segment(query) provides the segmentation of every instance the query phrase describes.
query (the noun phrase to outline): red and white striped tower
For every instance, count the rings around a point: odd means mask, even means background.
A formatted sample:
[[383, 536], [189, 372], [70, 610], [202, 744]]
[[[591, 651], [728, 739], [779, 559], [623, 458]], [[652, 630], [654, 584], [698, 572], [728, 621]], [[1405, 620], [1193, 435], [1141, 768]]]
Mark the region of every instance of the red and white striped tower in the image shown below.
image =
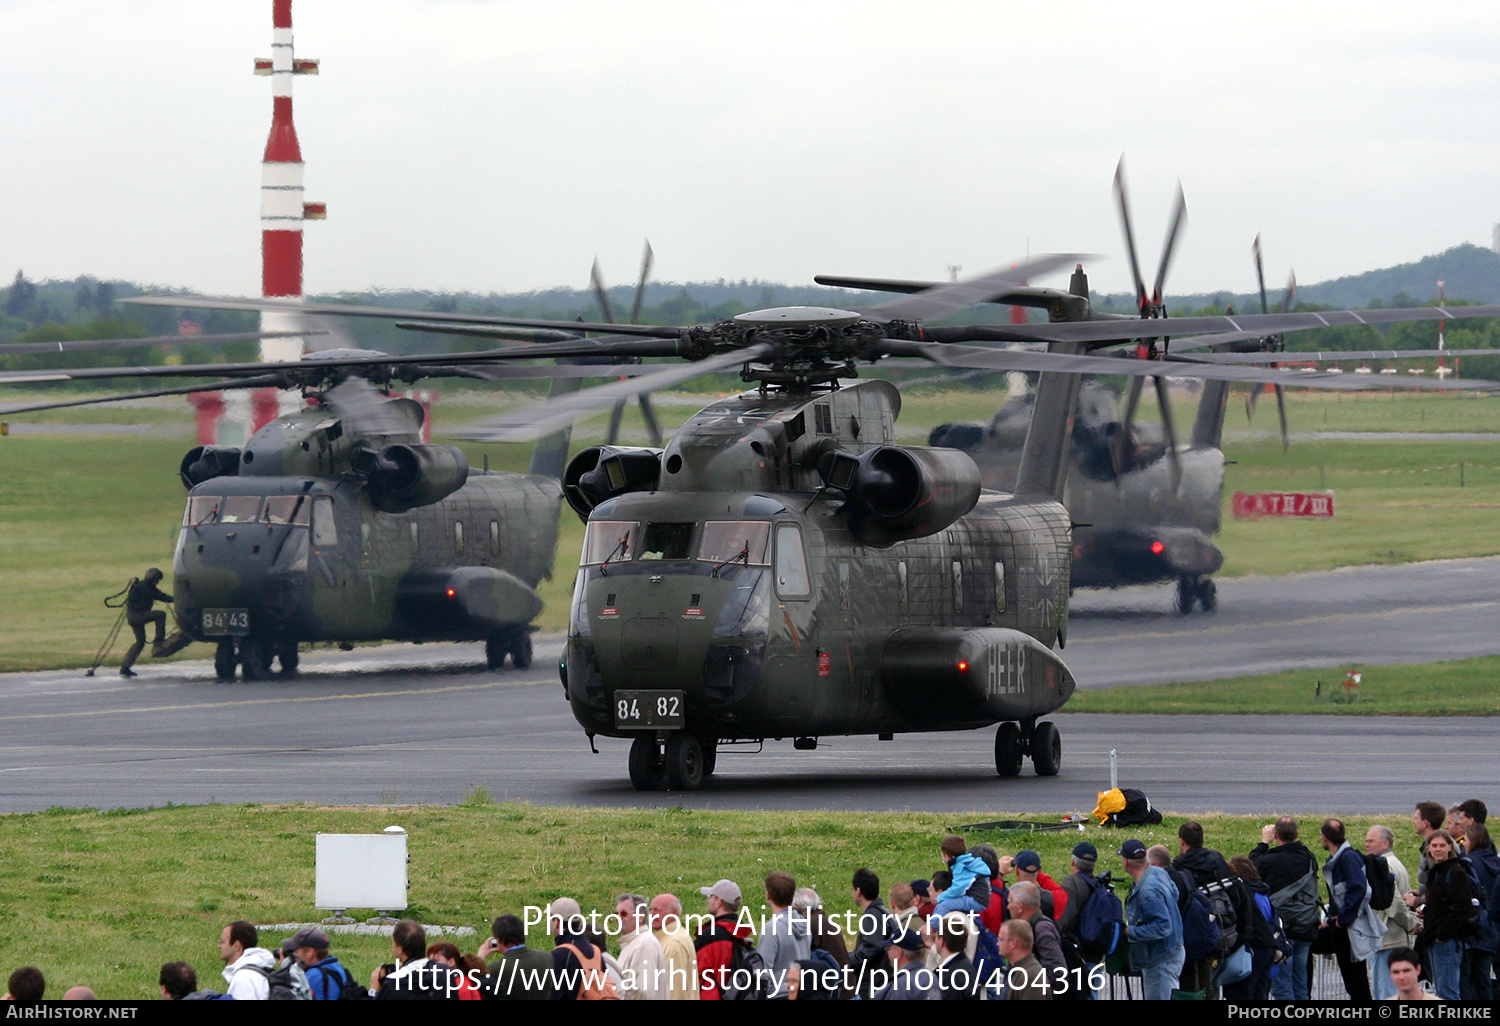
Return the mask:
[[[273, 119], [263, 157], [261, 196], [263, 297], [301, 300], [303, 284], [302, 221], [326, 217], [326, 205], [303, 202], [303, 163], [293, 119], [292, 86], [295, 74], [318, 74], [319, 64], [316, 59], [297, 59], [294, 54], [292, 27], [292, 0], [272, 0], [273, 16], [272, 57], [255, 60], [255, 73], [272, 77]], [[258, 429], [281, 412], [291, 412], [301, 404], [295, 391], [258, 390], [253, 401], [252, 429]], [[261, 340], [261, 359], [282, 361], [300, 359], [305, 343], [299, 338]], [[304, 326], [300, 313], [262, 312], [261, 331], [296, 330]]]

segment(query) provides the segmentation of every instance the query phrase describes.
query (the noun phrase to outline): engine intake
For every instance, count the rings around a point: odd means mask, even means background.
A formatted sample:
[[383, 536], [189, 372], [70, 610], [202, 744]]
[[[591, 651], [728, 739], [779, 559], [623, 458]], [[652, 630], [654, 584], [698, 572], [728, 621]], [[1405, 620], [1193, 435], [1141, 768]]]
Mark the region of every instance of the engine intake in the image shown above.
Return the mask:
[[604, 445], [584, 449], [570, 460], [564, 472], [563, 483], [564, 494], [570, 506], [585, 522], [593, 509], [604, 501], [627, 492], [656, 490], [660, 476], [662, 450], [642, 447], [625, 447]]
[[198, 446], [191, 449], [184, 455], [179, 468], [179, 477], [188, 489], [216, 477], [238, 475], [241, 461], [241, 450], [234, 447]]
[[458, 447], [436, 444], [395, 444], [377, 451], [368, 447], [355, 453], [351, 462], [356, 471], [365, 475], [372, 504], [382, 512], [399, 513], [437, 502], [456, 491], [466, 483], [469, 471], [466, 455]]
[[840, 513], [861, 544], [882, 548], [900, 541], [929, 536], [951, 525], [975, 506], [981, 489], [979, 468], [967, 454], [946, 448], [879, 446], [857, 457], [845, 452], [826, 452], [819, 463], [819, 474], [827, 487], [844, 492], [848, 498]]

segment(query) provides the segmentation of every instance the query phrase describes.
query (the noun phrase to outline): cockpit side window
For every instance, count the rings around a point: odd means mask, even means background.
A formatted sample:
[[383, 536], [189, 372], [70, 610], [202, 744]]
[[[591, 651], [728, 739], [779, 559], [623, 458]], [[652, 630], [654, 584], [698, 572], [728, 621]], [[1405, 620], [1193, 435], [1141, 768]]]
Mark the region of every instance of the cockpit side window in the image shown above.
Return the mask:
[[265, 522], [273, 524], [289, 524], [306, 526], [310, 522], [311, 500], [308, 495], [295, 495], [273, 496], [267, 497], [264, 515]]
[[640, 558], [644, 560], [677, 560], [691, 558], [691, 542], [696, 523], [668, 523], [654, 522], [647, 525], [641, 547]]
[[313, 545], [322, 546], [337, 545], [338, 539], [334, 516], [333, 500], [331, 496], [317, 496], [314, 500], [312, 520]]
[[587, 523], [581, 561], [584, 565], [628, 561], [635, 558], [640, 525], [635, 522], [607, 521], [591, 521]]
[[804, 599], [810, 597], [810, 581], [807, 568], [807, 562], [800, 529], [796, 524], [785, 523], [776, 525], [774, 567], [777, 595], [784, 599]]
[[197, 495], [190, 498], [185, 511], [184, 526], [193, 526], [217, 521], [222, 497], [209, 495]]

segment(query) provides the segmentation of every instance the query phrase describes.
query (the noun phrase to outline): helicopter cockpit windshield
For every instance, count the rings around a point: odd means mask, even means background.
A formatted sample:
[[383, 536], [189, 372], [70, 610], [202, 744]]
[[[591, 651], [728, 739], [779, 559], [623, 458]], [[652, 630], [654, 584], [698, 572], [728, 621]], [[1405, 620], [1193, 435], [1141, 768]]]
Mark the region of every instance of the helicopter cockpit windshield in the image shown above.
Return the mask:
[[741, 564], [747, 567], [769, 565], [771, 523], [765, 521], [741, 521], [675, 522], [650, 522], [643, 531], [639, 522], [619, 521], [592, 521], [587, 524], [581, 564], [613, 564], [633, 561], [696, 560], [723, 566]]
[[305, 495], [280, 495], [265, 497], [254, 495], [195, 495], [190, 498], [185, 511], [184, 526], [196, 526], [208, 524], [239, 524], [261, 522], [272, 524], [306, 526], [310, 519], [309, 498]]

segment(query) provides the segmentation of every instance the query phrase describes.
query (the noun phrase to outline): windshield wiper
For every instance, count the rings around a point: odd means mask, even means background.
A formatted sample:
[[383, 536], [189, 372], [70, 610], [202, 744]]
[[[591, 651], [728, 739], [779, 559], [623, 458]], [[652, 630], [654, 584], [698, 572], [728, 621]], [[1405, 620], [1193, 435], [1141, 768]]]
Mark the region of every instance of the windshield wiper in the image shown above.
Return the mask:
[[718, 578], [720, 569], [735, 562], [743, 560], [746, 566], [749, 566], [748, 556], [749, 554], [748, 543], [747, 541], [745, 547], [737, 554], [714, 566], [711, 571], [711, 577]]
[[627, 532], [600, 565], [600, 572], [602, 576], [607, 576], [607, 565], [614, 558], [615, 554], [620, 552], [627, 547], [631, 535]]

